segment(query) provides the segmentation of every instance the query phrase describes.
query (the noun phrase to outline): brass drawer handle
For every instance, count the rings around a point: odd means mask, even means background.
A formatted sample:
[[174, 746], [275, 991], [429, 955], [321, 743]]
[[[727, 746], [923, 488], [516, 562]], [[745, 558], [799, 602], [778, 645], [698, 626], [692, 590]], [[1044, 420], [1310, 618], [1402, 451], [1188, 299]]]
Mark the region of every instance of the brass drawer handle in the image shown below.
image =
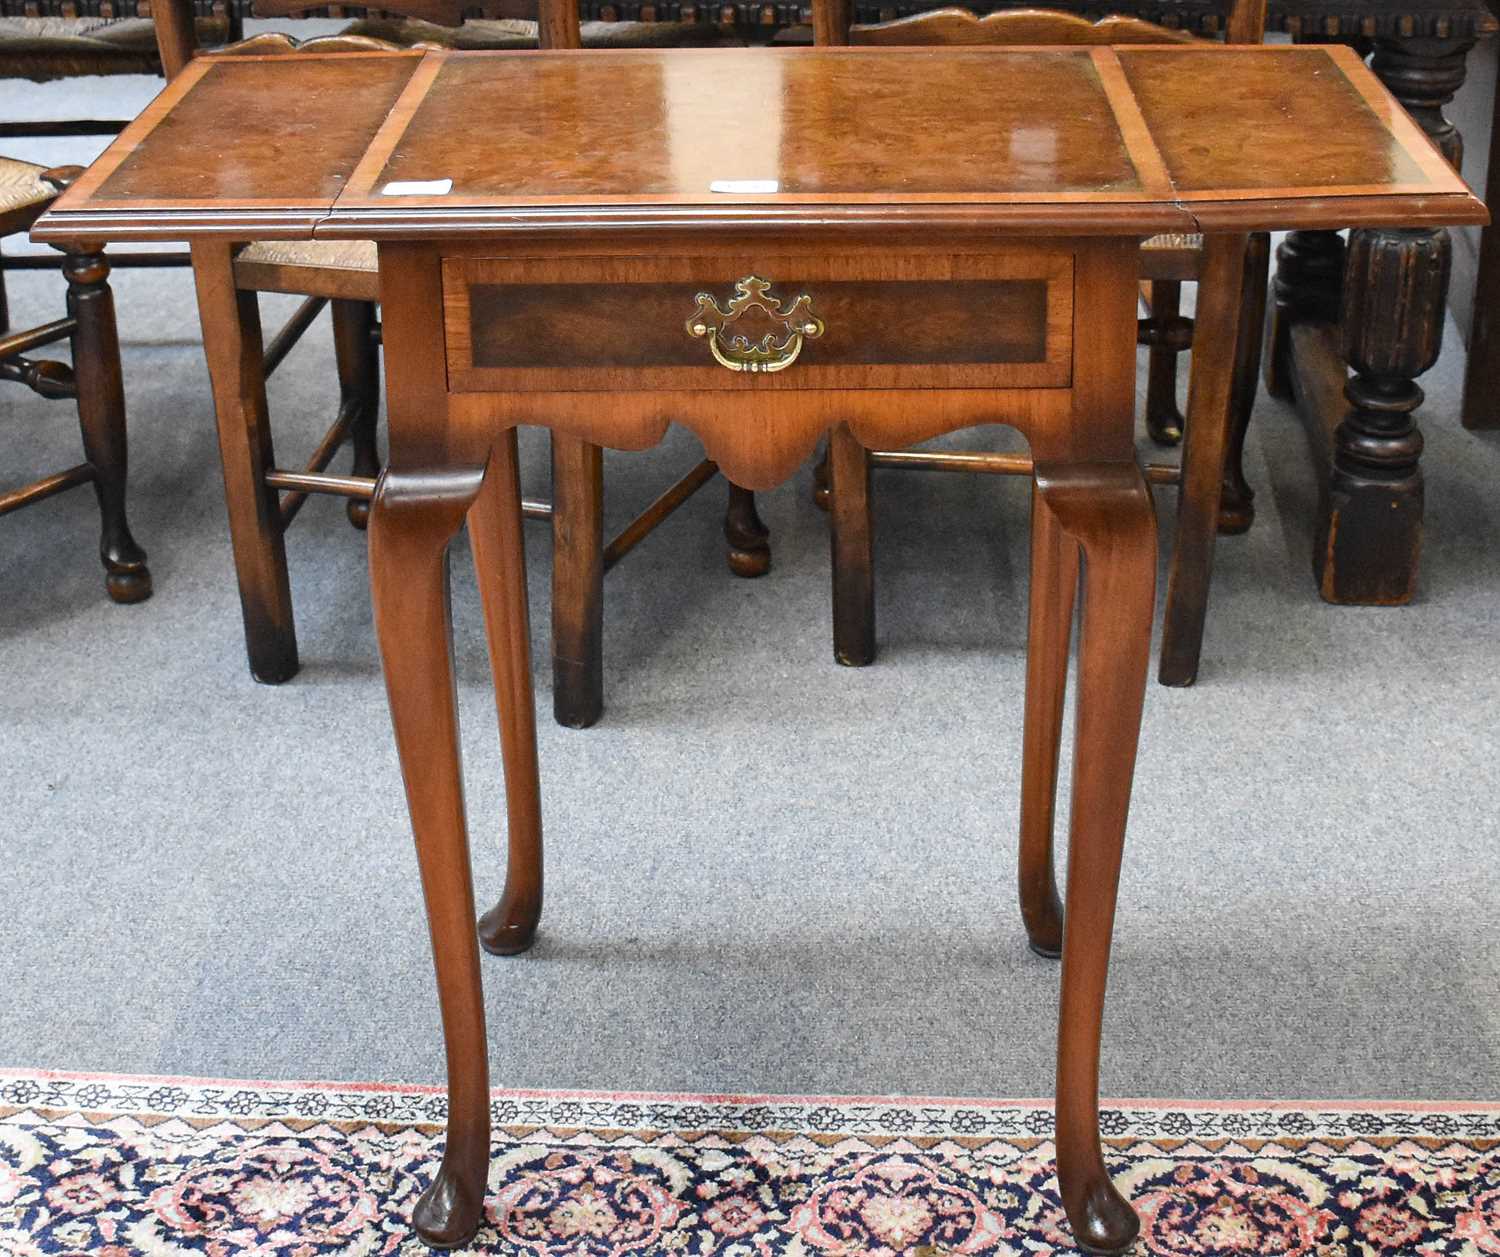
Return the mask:
[[[732, 371], [770, 373], [782, 371], [793, 364], [801, 352], [804, 339], [815, 339], [823, 334], [824, 324], [811, 309], [810, 298], [807, 294], [799, 295], [784, 311], [780, 300], [769, 295], [770, 282], [752, 275], [736, 281], [736, 295], [729, 300], [727, 311], [720, 308], [713, 296], [707, 293], [696, 294], [697, 308], [685, 325], [690, 336], [707, 339], [714, 360]], [[768, 332], [753, 344], [746, 336], [729, 334], [731, 327], [752, 310], [759, 311], [770, 321], [781, 325], [785, 336], [779, 340], [775, 331]]]

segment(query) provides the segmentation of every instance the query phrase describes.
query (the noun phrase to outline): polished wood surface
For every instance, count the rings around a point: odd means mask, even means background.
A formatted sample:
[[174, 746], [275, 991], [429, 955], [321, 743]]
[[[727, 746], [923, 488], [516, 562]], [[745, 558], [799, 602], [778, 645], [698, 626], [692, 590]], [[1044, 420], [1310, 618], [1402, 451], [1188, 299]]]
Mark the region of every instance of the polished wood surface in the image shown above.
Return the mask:
[[[716, 181], [777, 180], [784, 196], [887, 197], [891, 195], [1100, 194], [1121, 198], [1140, 190], [1122, 141], [1110, 139], [1110, 106], [1088, 53], [944, 53], [940, 74], [914, 64], [910, 52], [872, 58], [755, 49], [588, 53], [584, 56], [514, 57], [497, 63], [485, 53], [449, 57], [372, 188], [350, 187], [351, 200], [396, 181], [453, 178], [453, 190], [443, 203], [513, 203], [565, 197], [700, 200]], [[493, 121], [494, 133], [480, 146], [462, 120], [477, 113]], [[966, 108], [977, 95], [988, 102], [983, 115]], [[959, 154], [985, 153], [985, 161], [954, 162]], [[890, 99], [891, 111], [871, 111], [871, 101]], [[840, 124], [864, 107], [859, 128]], [[1045, 120], [1037, 116], [1038, 101], [1051, 101]]]
[[[780, 226], [824, 233], [862, 227], [919, 231], [1116, 232], [1485, 221], [1484, 208], [1351, 51], [1336, 47], [586, 51], [580, 54], [427, 52], [415, 71], [411, 56], [395, 55], [383, 71], [381, 94], [328, 94], [336, 132], [349, 138], [326, 165], [249, 143], [210, 200], [208, 179], [183, 181], [192, 117], [217, 101], [238, 111], [237, 126], [271, 134], [284, 121], [276, 92], [246, 93], [243, 59], [201, 59], [107, 153], [35, 229], [38, 239], [89, 228], [112, 236], [308, 233], [353, 239], [476, 234], [491, 230], [712, 230], [739, 237]], [[383, 58], [356, 54], [271, 60], [256, 69], [295, 76], [300, 91], [320, 91], [347, 75], [351, 55], [369, 70]], [[1321, 132], [1334, 138], [1304, 174], [1302, 132], [1284, 120], [1316, 114]], [[737, 191], [737, 180], [771, 180], [776, 190]], [[331, 205], [329, 172], [351, 177]], [[481, 131], [458, 123], [476, 115], [492, 120]], [[626, 95], [639, 103], [628, 115], [614, 103]], [[173, 106], [190, 91], [196, 107], [180, 112]], [[389, 93], [406, 82], [405, 94], [390, 108]], [[451, 189], [433, 194], [432, 181], [453, 180]], [[373, 134], [360, 160], [355, 139]], [[982, 117], [964, 106], [985, 99]]]
[[[640, 260], [451, 258], [444, 264], [450, 385], [454, 392], [697, 390], [743, 391], [822, 388], [1037, 387], [1066, 385], [1070, 379], [1073, 314], [1072, 258], [1066, 251], [1014, 248], [1002, 257], [941, 254], [812, 257], [772, 253]], [[704, 340], [683, 335], [701, 292], [727, 307], [741, 278], [758, 275], [770, 283], [770, 295], [788, 305], [808, 293], [823, 327], [816, 339], [805, 340], [792, 370], [773, 373], [727, 371], [716, 362]], [[786, 335], [763, 311], [752, 310], [733, 330], [753, 342]]]
[[[306, 59], [294, 56], [204, 58], [181, 75], [91, 169], [79, 189], [101, 204], [139, 204], [167, 199], [180, 203], [203, 202], [326, 208], [337, 198], [420, 59], [412, 54], [340, 55], [317, 58], [317, 73], [305, 73]], [[234, 162], [204, 160], [222, 147], [232, 137]]]
[[[1403, 129], [1393, 111], [1377, 112], [1352, 81], [1365, 76], [1346, 74], [1348, 50], [1318, 49], [1329, 61], [1305, 77], [1288, 75], [1282, 56], [1238, 49], [1233, 73], [1223, 73], [1222, 50], [1196, 46], [1170, 49], [1121, 49], [1118, 59], [1180, 195], [1213, 199], [1240, 192], [1279, 196], [1285, 189], [1355, 189], [1387, 186], [1412, 190], [1433, 186], [1435, 180], [1451, 182], [1451, 171], [1420, 161], [1424, 151], [1441, 164], [1441, 156]], [[1320, 137], [1315, 146], [1304, 142], [1313, 131]]]

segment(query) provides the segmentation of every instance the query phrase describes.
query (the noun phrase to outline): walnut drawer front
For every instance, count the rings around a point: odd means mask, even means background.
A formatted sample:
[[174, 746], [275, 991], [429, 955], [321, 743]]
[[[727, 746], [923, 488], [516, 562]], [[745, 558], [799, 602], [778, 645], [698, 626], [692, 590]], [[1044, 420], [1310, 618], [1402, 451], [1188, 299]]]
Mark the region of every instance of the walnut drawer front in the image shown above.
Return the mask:
[[442, 262], [448, 379], [451, 392], [686, 391], [749, 389], [1061, 388], [1072, 383], [1073, 264], [1066, 250], [1018, 249], [995, 255], [797, 256], [500, 259], [459, 255]]

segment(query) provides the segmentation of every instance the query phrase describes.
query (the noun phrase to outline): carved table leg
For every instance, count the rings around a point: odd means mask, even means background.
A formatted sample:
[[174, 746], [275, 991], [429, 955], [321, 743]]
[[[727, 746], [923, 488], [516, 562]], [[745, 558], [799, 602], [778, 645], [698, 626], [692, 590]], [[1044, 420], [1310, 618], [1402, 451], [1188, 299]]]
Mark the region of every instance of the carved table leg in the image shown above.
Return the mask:
[[[1150, 439], [1161, 445], [1176, 445], [1182, 440], [1184, 424], [1176, 399], [1179, 350], [1171, 344], [1157, 343], [1149, 348], [1145, 419]], [[1152, 280], [1150, 287], [1149, 319], [1164, 340], [1169, 329], [1180, 322], [1180, 281]]]
[[[1322, 500], [1312, 561], [1321, 596], [1339, 604], [1391, 604], [1409, 601], [1416, 581], [1423, 504], [1419, 458], [1421, 443], [1410, 416], [1422, 398], [1413, 378], [1429, 368], [1441, 343], [1450, 245], [1444, 231], [1367, 229], [1352, 233], [1343, 293], [1333, 310], [1331, 283], [1341, 249], [1324, 233], [1294, 233], [1278, 254], [1284, 272], [1290, 260], [1298, 263], [1287, 276], [1278, 275], [1268, 380], [1273, 392], [1295, 398], [1318, 467]], [[1452, 163], [1461, 158], [1463, 141], [1441, 109], [1465, 78], [1464, 60], [1473, 38], [1391, 37], [1377, 38], [1371, 66]], [[1341, 315], [1345, 325], [1341, 339], [1330, 325]], [[1360, 374], [1346, 387], [1346, 362]]]
[[1339, 318], [1345, 250], [1343, 239], [1336, 231], [1291, 231], [1276, 250], [1277, 267], [1271, 288], [1272, 308], [1268, 326], [1265, 378], [1268, 393], [1283, 400], [1293, 399], [1291, 335], [1293, 324], [1304, 322], [1332, 324]]
[[724, 534], [729, 547], [727, 560], [731, 573], [744, 578], [755, 578], [766, 574], [770, 570], [771, 558], [768, 530], [757, 513], [754, 492], [729, 482], [728, 491], [728, 503], [724, 524]]
[[508, 843], [507, 875], [502, 897], [479, 922], [479, 939], [487, 951], [500, 955], [518, 954], [532, 946], [544, 899], [541, 806], [538, 773], [535, 711], [532, 687], [529, 618], [524, 594], [526, 577], [516, 436], [514, 428], [497, 439], [480, 495], [471, 511], [469, 527], [485, 619], [505, 766]]
[[603, 711], [603, 509], [602, 448], [555, 432], [551, 433], [553, 495], [552, 650], [555, 720], [561, 725], [584, 729], [596, 723]]
[[1196, 679], [1206, 614], [1230, 423], [1230, 409], [1245, 272], [1247, 236], [1240, 234], [1206, 236], [1195, 326], [1195, 359], [1189, 387], [1189, 402], [1176, 535], [1172, 556], [1164, 622], [1159, 679], [1163, 685], [1188, 686]]
[[1023, 740], [1023, 768], [1020, 819], [1019, 886], [1021, 912], [1032, 951], [1053, 959], [1062, 954], [1063, 912], [1056, 885], [1053, 856], [1056, 794], [1073, 613], [1079, 568], [1077, 543], [1066, 536], [1037, 488], [1033, 487], [1031, 516], [1032, 526], [1026, 689]]
[[1117, 889], [1150, 651], [1155, 594], [1156, 532], [1151, 497], [1135, 464], [1037, 465], [1036, 482], [1040, 496], [1066, 537], [1081, 546], [1083, 558], [1082, 614], [1058, 1048], [1057, 1145], [1059, 1187], [1075, 1239], [1088, 1252], [1115, 1254], [1130, 1246], [1139, 1229], [1137, 1215], [1114, 1187], [1104, 1165], [1098, 1130], [1098, 1079], [1103, 1008]]
[[126, 418], [118, 338], [107, 261], [99, 250], [67, 253], [62, 268], [68, 284], [67, 307], [77, 324], [72, 341], [78, 412], [85, 455], [94, 472], [94, 485], [101, 516], [100, 556], [105, 569], [107, 594], [117, 603], [138, 603], [150, 597], [153, 588], [145, 554], [130, 533], [126, 513], [127, 446]]
[[1243, 458], [1244, 446], [1257, 394], [1267, 298], [1270, 238], [1268, 233], [1253, 233], [1249, 238], [1246, 250], [1230, 410], [1229, 446], [1225, 460], [1223, 486], [1217, 527], [1220, 534], [1233, 535], [1247, 532], [1254, 520], [1254, 492], [1244, 475]]
[[1464, 141], [1457, 129], [1441, 111], [1465, 82], [1467, 57], [1475, 42], [1474, 37], [1458, 38], [1418, 37], [1414, 38], [1384, 37], [1377, 40], [1370, 64], [1372, 69], [1396, 98], [1404, 106], [1453, 166], [1461, 167]]
[[[380, 368], [374, 334], [376, 319], [375, 306], [369, 302], [335, 299], [331, 303], [336, 362], [340, 381], [341, 407], [354, 407], [350, 428], [353, 455], [351, 475], [373, 478], [379, 474], [380, 462], [376, 438], [380, 390]], [[354, 527], [364, 529], [368, 523], [369, 503], [351, 498], [346, 505], [346, 515]]]
[[489, 1160], [489, 1123], [487, 1045], [462, 782], [448, 578], [448, 546], [480, 488], [483, 470], [469, 468], [429, 472], [388, 470], [378, 484], [370, 516], [370, 565], [375, 623], [418, 856], [437, 978], [448, 1072], [448, 1125], [441, 1168], [413, 1210], [413, 1228], [430, 1246], [455, 1248], [473, 1238], [482, 1216]]
[[265, 475], [275, 464], [266, 400], [262, 337], [256, 294], [235, 289], [231, 244], [201, 240], [191, 246], [204, 344], [212, 385], [230, 531], [252, 675], [263, 683], [282, 683], [296, 674], [299, 664], [278, 497], [265, 483]]
[[1351, 408], [1333, 434], [1331, 473], [1313, 556], [1321, 596], [1334, 603], [1400, 604], [1413, 595], [1420, 545], [1423, 508], [1423, 481], [1419, 460], [1423, 442], [1411, 416], [1424, 397], [1414, 378], [1434, 365], [1440, 350], [1451, 255], [1448, 233], [1429, 230], [1362, 230], [1351, 233], [1342, 321], [1342, 354], [1357, 373], [1344, 387]]
[[831, 430], [828, 440], [831, 505], [830, 515], [832, 560], [834, 654], [839, 663], [850, 667], [871, 664], [875, 655], [875, 617], [873, 575], [873, 524], [870, 497], [871, 466], [868, 453], [844, 423]]

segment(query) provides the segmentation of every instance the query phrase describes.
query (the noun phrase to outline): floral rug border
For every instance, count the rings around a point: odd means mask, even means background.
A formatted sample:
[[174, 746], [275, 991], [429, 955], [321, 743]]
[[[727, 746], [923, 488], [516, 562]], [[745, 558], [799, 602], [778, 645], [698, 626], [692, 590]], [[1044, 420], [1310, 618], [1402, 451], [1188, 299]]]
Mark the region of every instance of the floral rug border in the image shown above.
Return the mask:
[[[793, 1132], [831, 1136], [1050, 1139], [1054, 1126], [1052, 1101], [922, 1097], [729, 1095], [495, 1089], [491, 1094], [491, 1121], [498, 1127], [617, 1131], [748, 1133]], [[21, 1110], [203, 1120], [371, 1122], [386, 1126], [440, 1127], [446, 1120], [447, 1100], [442, 1087], [401, 1084], [244, 1080], [0, 1068], [0, 1115]], [[1101, 1131], [1110, 1142], [1144, 1139], [1458, 1139], [1468, 1142], [1500, 1141], [1500, 1104], [1372, 1101], [1235, 1101], [1105, 1100], [1101, 1110]]]

